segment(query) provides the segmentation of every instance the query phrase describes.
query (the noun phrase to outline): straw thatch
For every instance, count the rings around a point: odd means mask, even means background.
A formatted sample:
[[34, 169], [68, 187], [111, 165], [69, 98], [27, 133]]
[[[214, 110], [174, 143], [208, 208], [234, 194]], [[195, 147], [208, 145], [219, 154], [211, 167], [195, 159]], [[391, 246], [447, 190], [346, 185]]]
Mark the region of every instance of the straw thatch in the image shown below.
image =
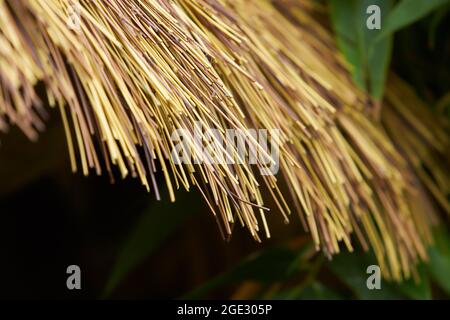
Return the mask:
[[[389, 85], [381, 123], [369, 117], [372, 101], [353, 85], [328, 29], [315, 18], [324, 9], [311, 1], [229, 0], [80, 0], [78, 28], [69, 28], [68, 19], [73, 17], [77, 2], [69, 0], [0, 0], [0, 129], [7, 130], [9, 125], [18, 125], [32, 141], [45, 129], [46, 104], [59, 109], [66, 132], [72, 168], [82, 172], [136, 177], [151, 192], [160, 197], [155, 175], [160, 170], [171, 199], [175, 201], [175, 191], [180, 188], [200, 190], [226, 235], [230, 235], [234, 223], [245, 225], [255, 239], [270, 235], [265, 197], [272, 197], [277, 207], [270, 208], [288, 222], [292, 211], [299, 216], [305, 229], [309, 231], [316, 246], [329, 256], [339, 253], [341, 244], [352, 251], [355, 238], [366, 249], [372, 247], [385, 276], [397, 280], [409, 275], [419, 260], [426, 259], [426, 246], [432, 241], [431, 226], [437, 219], [432, 197], [448, 211], [444, 192], [449, 190], [449, 182], [445, 167], [445, 153], [449, 137], [437, 128], [430, 129], [422, 123], [423, 108], [415, 99], [412, 108], [402, 98], [405, 85], [395, 77]], [[225, 129], [267, 128], [280, 130], [280, 173], [275, 176], [260, 176], [258, 172], [264, 164], [208, 164], [176, 165], [171, 156], [173, 131], [182, 128], [194, 134], [196, 121], [208, 128], [222, 129], [222, 137], [203, 137], [207, 140], [224, 138]], [[226, 146], [227, 157], [236, 158], [238, 151], [232, 146]], [[37, 96], [35, 87], [43, 83], [47, 96]], [[258, 141], [247, 138], [254, 150], [263, 151]], [[188, 143], [194, 154], [199, 153], [196, 145]], [[285, 192], [280, 191], [280, 185], [287, 186]]]

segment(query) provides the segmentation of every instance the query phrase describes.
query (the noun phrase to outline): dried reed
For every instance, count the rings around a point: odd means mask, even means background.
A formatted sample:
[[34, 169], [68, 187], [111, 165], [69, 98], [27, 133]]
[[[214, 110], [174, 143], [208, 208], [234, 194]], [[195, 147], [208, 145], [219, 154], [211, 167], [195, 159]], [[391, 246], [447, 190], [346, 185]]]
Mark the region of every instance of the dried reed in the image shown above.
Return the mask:
[[[381, 124], [367, 116], [369, 98], [352, 84], [345, 65], [336, 48], [331, 33], [315, 16], [324, 9], [312, 1], [226, 0], [80, 0], [79, 31], [67, 28], [68, 10], [76, 2], [69, 0], [0, 0], [0, 129], [6, 130], [9, 124], [18, 125], [32, 141], [44, 127], [45, 109], [41, 99], [47, 98], [51, 106], [59, 108], [66, 132], [72, 168], [88, 175], [92, 170], [99, 174], [106, 170], [113, 179], [115, 170], [123, 177], [130, 175], [138, 178], [145, 187], [161, 198], [155, 176], [158, 167], [162, 171], [171, 200], [175, 201], [175, 189], [198, 187], [227, 236], [231, 235], [233, 223], [238, 222], [247, 227], [253, 237], [259, 241], [261, 232], [270, 237], [263, 194], [270, 194], [284, 220], [288, 223], [292, 209], [298, 214], [306, 230], [310, 232], [316, 247], [329, 256], [339, 252], [341, 243], [349, 250], [353, 250], [352, 235], [356, 235], [365, 250], [372, 246], [385, 277], [398, 280], [410, 275], [418, 261], [426, 259], [426, 247], [432, 240], [430, 228], [438, 218], [429, 193], [449, 212], [444, 192], [450, 191], [444, 152], [448, 146], [448, 136], [437, 129], [429, 129], [422, 121], [423, 108], [414, 98], [411, 109], [402, 98], [405, 85], [394, 76], [388, 90]], [[196, 120], [206, 127], [220, 128], [224, 136], [226, 128], [277, 128], [281, 130], [280, 178], [287, 187], [287, 193], [281, 191], [276, 176], [259, 176], [256, 171], [263, 166], [211, 164], [175, 165], [170, 155], [173, 145], [170, 136], [175, 129], [184, 129], [194, 133]], [[38, 82], [45, 85], [47, 97], [39, 97], [34, 90]], [[227, 145], [227, 157], [234, 158], [238, 151]], [[258, 142], [249, 138], [254, 148], [260, 149]], [[190, 145], [194, 152], [200, 152], [195, 145]], [[439, 156], [433, 158], [430, 149]]]

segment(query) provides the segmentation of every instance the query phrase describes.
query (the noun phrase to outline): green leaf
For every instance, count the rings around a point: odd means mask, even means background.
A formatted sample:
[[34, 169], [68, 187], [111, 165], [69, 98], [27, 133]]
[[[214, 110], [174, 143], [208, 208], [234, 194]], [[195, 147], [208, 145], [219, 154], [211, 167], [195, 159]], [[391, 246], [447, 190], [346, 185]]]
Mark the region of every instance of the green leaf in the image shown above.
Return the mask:
[[411, 299], [423, 300], [427, 300], [432, 299], [431, 287], [429, 277], [426, 271], [427, 271], [425, 265], [420, 265], [417, 270], [419, 275], [418, 283], [412, 278], [407, 280], [402, 283], [395, 286], [396, 289], [407, 297]]
[[[144, 212], [136, 224], [119, 251], [116, 261], [113, 267], [106, 286], [103, 293], [104, 298], [108, 297], [129, 272], [139, 265], [142, 261], [157, 249], [168, 237], [172, 235], [185, 220], [189, 216], [199, 211], [198, 205], [199, 201], [191, 201], [196, 195], [185, 192], [178, 195], [176, 203], [169, 203], [169, 201], [157, 201]], [[162, 198], [167, 199], [167, 197]]]
[[395, 32], [417, 21], [426, 16], [441, 6], [450, 2], [450, 0], [428, 0], [424, 1], [410, 0], [401, 0], [392, 10], [389, 14], [384, 25], [383, 25], [381, 33], [378, 36], [377, 40], [381, 40], [386, 37], [391, 35]]
[[311, 285], [305, 288], [297, 298], [296, 296], [297, 299], [308, 300], [318, 300], [316, 299], [325, 300], [323, 299], [332, 300], [337, 300], [342, 299], [342, 296], [340, 295], [332, 289], [319, 282], [315, 281], [311, 284]]
[[446, 293], [450, 295], [450, 236], [448, 230], [444, 227], [440, 229], [437, 229], [434, 234], [436, 239], [436, 244], [428, 250], [430, 262], [428, 268], [433, 279]]
[[236, 266], [205, 283], [183, 297], [187, 299], [196, 299], [201, 297], [210, 291], [225, 284], [230, 284], [248, 280], [253, 280], [267, 283], [285, 280], [291, 276], [292, 262], [296, 259], [297, 255], [291, 250], [284, 246], [275, 246], [253, 254], [242, 261]]
[[336, 0], [330, 0], [330, 8], [332, 21], [336, 34], [338, 46], [352, 67], [352, 76], [353, 80], [359, 87], [367, 92], [375, 99], [381, 99], [383, 95], [388, 67], [390, 62], [392, 51], [392, 37], [387, 36], [381, 41], [376, 42], [375, 40], [381, 32], [380, 30], [371, 30], [367, 27], [366, 22], [370, 15], [365, 12], [370, 5], [379, 5], [381, 12], [381, 26], [383, 26], [384, 15], [391, 9], [393, 0], [348, 0], [344, 1]]
[[313, 282], [305, 287], [306, 288], [300, 287], [302, 288], [295, 287], [289, 290], [280, 291], [273, 295], [270, 299], [279, 300], [290, 300], [294, 299], [307, 300], [340, 300], [345, 298], [334, 290], [328, 287], [322, 283], [318, 281], [313, 281]]
[[370, 275], [366, 273], [367, 267], [375, 263], [369, 258], [367, 254], [353, 253], [341, 253], [338, 255], [334, 256], [332, 261], [328, 265], [332, 272], [354, 292], [356, 298], [365, 300], [380, 299], [403, 299], [402, 295], [398, 294], [390, 283], [381, 280], [381, 289], [377, 290], [378, 289], [370, 290], [367, 286], [367, 279]]
[[368, 290], [366, 282], [369, 276], [366, 272], [367, 267], [377, 263], [371, 254], [353, 253], [342, 253], [335, 257], [329, 266], [333, 273], [353, 291], [358, 299], [402, 299], [406, 298], [423, 300], [432, 298], [430, 282], [425, 264], [420, 265], [417, 270], [419, 278], [417, 283], [412, 278], [400, 283], [394, 283], [381, 279], [381, 290]]

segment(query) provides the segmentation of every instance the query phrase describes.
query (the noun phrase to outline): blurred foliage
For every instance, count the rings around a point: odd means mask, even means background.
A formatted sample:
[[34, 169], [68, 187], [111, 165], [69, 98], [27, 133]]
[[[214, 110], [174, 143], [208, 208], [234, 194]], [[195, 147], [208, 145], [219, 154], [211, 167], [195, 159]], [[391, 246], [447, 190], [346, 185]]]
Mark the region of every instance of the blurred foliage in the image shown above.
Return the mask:
[[[407, 26], [423, 18], [435, 10], [439, 9], [442, 6], [450, 3], [450, 0], [429, 0], [425, 1], [407, 0], [402, 0], [393, 8], [387, 11], [383, 11], [387, 16], [382, 29], [377, 39], [378, 40], [382, 39]], [[442, 10], [441, 12], [446, 12]]]
[[[311, 256], [311, 248], [308, 242], [294, 248], [290, 246], [276, 246], [251, 255], [233, 268], [223, 273], [184, 296], [192, 299], [208, 297], [207, 293], [219, 287], [249, 281], [257, 282], [261, 285], [242, 298], [251, 299], [259, 298], [282, 299], [343, 299], [347, 298], [356, 299], [428, 299], [445, 297], [443, 290], [449, 294], [448, 287], [450, 265], [449, 264], [450, 255], [448, 251], [450, 247], [450, 240], [447, 229], [436, 229], [436, 234], [441, 244], [429, 249], [430, 260], [428, 264], [423, 264], [419, 266], [417, 274], [412, 278], [402, 283], [395, 283], [381, 280], [381, 290], [371, 290], [367, 288], [366, 282], [371, 273], [367, 273], [367, 266], [376, 264], [375, 259], [371, 254], [359, 251], [352, 253], [343, 252], [329, 261], [322, 257], [321, 252]], [[330, 273], [334, 276], [336, 281], [330, 280]]]
[[[429, 0], [425, 1], [409, 0], [401, 0], [395, 4], [393, 0], [350, 0], [346, 1], [334, 0], [329, 0], [330, 13], [338, 45], [351, 67], [354, 82], [362, 89], [371, 94], [373, 98], [380, 100], [383, 96], [387, 72], [391, 60], [392, 50], [392, 42], [394, 33], [439, 9], [429, 27], [430, 37], [434, 43], [437, 27], [445, 16], [447, 11], [443, 6], [449, 4], [450, 0]], [[365, 26], [369, 15], [366, 10], [369, 5], [377, 5], [381, 10], [381, 29], [370, 30]]]
[[284, 246], [276, 246], [253, 254], [239, 263], [233, 268], [209, 281], [185, 296], [184, 298], [192, 299], [201, 297], [213, 289], [221, 286], [250, 280], [268, 283], [287, 280], [295, 273], [295, 269], [291, 268], [292, 264], [297, 261], [295, 252]]
[[450, 236], [447, 229], [442, 228], [437, 232], [435, 234], [436, 245], [429, 248], [429, 253], [430, 262], [428, 268], [430, 275], [437, 284], [450, 296]]
[[366, 27], [366, 23], [368, 16], [366, 12], [367, 7], [371, 5], [378, 5], [381, 10], [381, 24], [385, 24], [385, 14], [391, 10], [393, 1], [389, 0], [350, 0], [346, 1], [334, 0], [330, 0], [330, 12], [339, 48], [345, 56], [351, 67], [354, 82], [361, 88], [371, 94], [375, 99], [379, 99], [383, 96], [384, 86], [386, 79], [388, 67], [390, 62], [392, 45], [392, 35], [385, 35], [382, 40], [376, 41], [377, 37], [381, 34], [381, 30], [371, 30]]

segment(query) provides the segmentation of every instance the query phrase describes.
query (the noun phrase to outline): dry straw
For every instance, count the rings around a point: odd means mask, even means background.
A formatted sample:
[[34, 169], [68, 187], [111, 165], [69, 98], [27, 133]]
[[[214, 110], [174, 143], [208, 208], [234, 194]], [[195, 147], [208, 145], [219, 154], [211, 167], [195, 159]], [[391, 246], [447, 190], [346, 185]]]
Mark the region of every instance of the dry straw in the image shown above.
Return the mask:
[[[354, 87], [329, 31], [315, 18], [324, 9], [312, 1], [219, 0], [79, 0], [79, 29], [67, 27], [68, 10], [78, 2], [67, 0], [0, 0], [0, 129], [6, 130], [9, 124], [17, 125], [33, 141], [44, 128], [45, 98], [54, 107], [59, 108], [66, 132], [72, 168], [88, 175], [91, 171], [137, 177], [148, 190], [161, 197], [155, 176], [160, 169], [173, 202], [177, 188], [199, 188], [226, 236], [230, 236], [234, 223], [245, 225], [255, 239], [270, 235], [265, 197], [271, 196], [276, 207], [270, 208], [288, 222], [292, 211], [298, 214], [305, 229], [309, 231], [317, 248], [329, 256], [338, 253], [342, 246], [353, 251], [353, 236], [366, 249], [372, 247], [386, 277], [399, 280], [410, 275], [418, 261], [426, 259], [426, 247], [432, 240], [430, 228], [438, 218], [432, 198], [446, 211], [450, 211], [444, 194], [450, 190], [445, 154], [449, 137], [435, 126], [429, 127], [424, 120], [434, 123], [418, 100], [402, 81], [392, 76], [380, 122], [368, 118], [369, 99]], [[170, 155], [173, 145], [170, 136], [175, 129], [194, 131], [194, 122], [201, 122], [205, 127], [221, 129], [223, 136], [227, 128], [277, 128], [281, 130], [280, 174], [276, 176], [261, 176], [257, 173], [260, 166], [212, 164], [175, 165]], [[43, 82], [47, 97], [38, 97], [34, 87]], [[234, 158], [239, 151], [229, 147], [227, 157]], [[257, 141], [251, 140], [254, 148], [261, 148]]]

